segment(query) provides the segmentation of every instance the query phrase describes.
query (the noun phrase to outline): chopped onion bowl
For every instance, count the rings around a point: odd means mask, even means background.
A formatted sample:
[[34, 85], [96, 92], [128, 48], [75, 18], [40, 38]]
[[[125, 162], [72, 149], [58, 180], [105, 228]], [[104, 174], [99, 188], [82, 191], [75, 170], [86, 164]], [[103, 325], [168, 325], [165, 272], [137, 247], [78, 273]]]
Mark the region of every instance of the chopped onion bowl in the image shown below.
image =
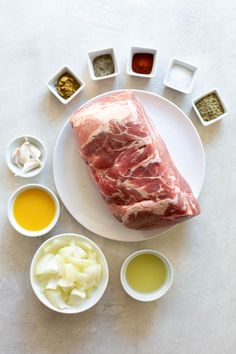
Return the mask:
[[100, 248], [90, 240], [84, 236], [73, 234], [62, 234], [54, 237], [46, 241], [37, 251], [32, 261], [31, 268], [31, 284], [34, 291], [38, 298], [48, 307], [56, 311], [66, 313], [76, 313], [84, 311], [96, 304], [105, 291], [108, 281], [108, 268], [106, 260]]

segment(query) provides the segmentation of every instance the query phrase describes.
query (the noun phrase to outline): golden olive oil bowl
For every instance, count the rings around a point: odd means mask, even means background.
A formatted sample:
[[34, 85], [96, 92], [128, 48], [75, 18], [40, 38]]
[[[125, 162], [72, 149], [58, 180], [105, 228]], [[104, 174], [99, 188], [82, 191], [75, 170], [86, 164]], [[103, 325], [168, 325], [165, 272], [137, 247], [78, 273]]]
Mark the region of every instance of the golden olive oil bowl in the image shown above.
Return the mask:
[[[47, 187], [43, 185], [37, 184], [26, 184], [15, 191], [11, 196], [8, 203], [8, 218], [10, 223], [15, 230], [24, 236], [31, 237], [36, 237], [44, 235], [51, 231], [56, 224], [59, 218], [60, 212], [60, 205], [58, 200], [55, 194]], [[31, 190], [38, 190], [39, 192], [43, 192], [50, 197], [54, 210], [54, 214], [50, 220], [47, 225], [37, 230], [33, 230], [27, 227], [22, 226], [16, 218], [14, 208], [17, 198], [24, 192], [30, 191]], [[39, 209], [39, 204], [33, 205], [38, 202], [35, 200], [32, 206], [36, 211], [39, 210], [37, 217], [39, 218], [39, 222], [42, 215]], [[31, 217], [29, 216], [29, 222]], [[27, 220], [27, 215], [26, 218]]]

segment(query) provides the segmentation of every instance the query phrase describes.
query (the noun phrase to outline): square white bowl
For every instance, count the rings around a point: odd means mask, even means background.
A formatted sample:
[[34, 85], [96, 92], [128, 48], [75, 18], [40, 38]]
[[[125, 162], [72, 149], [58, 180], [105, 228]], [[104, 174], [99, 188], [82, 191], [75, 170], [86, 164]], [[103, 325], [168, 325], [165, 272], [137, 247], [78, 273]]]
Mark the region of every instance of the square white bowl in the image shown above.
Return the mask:
[[[170, 63], [168, 68], [163, 82], [165, 86], [185, 94], [189, 94], [192, 90], [194, 83], [196, 79], [196, 76], [198, 68], [197, 67], [193, 65], [183, 61], [176, 58], [173, 58]], [[192, 78], [187, 88], [185, 89], [181, 88], [174, 84], [169, 80], [171, 71], [175, 65], [177, 65], [189, 70], [190, 71], [192, 72]]]
[[[131, 76], [146, 78], [151, 78], [155, 76], [157, 67], [157, 49], [153, 48], [149, 48], [134, 46], [132, 46], [130, 50], [129, 61], [128, 59], [127, 68], [127, 74]], [[134, 54], [138, 54], [136, 53], [144, 53], [153, 54], [153, 63], [152, 70], [150, 74], [143, 74], [137, 73], [132, 70], [132, 61]]]
[[[193, 108], [200, 121], [203, 126], [208, 126], [213, 124], [217, 122], [223, 118], [224, 117], [228, 115], [229, 111], [225, 103], [224, 102], [222, 97], [218, 89], [215, 88], [203, 94], [199, 97], [193, 100], [192, 103]], [[223, 109], [224, 109], [224, 113], [218, 117], [213, 119], [209, 121], [205, 121], [201, 116], [196, 106], [196, 103], [204, 97], [209, 95], [215, 93], [219, 100], [222, 105]]]
[[[67, 66], [63, 66], [48, 82], [46, 85], [51, 92], [56, 96], [61, 103], [66, 104], [67, 104], [83, 90], [85, 86], [85, 83]], [[72, 75], [77, 81], [80, 85], [79, 89], [72, 95], [67, 99], [64, 99], [58, 92], [56, 87], [59, 77], [66, 73], [68, 73]]]
[[[103, 49], [94, 51], [88, 53], [88, 65], [90, 76], [92, 80], [97, 81], [112, 78], [118, 75], [119, 74], [119, 70], [117, 61], [114, 49], [112, 48], [107, 48]], [[114, 66], [114, 73], [110, 74], [111, 75], [99, 76], [95, 76], [94, 70], [93, 67], [93, 60], [97, 57], [103, 55], [107, 55], [105, 54], [110, 54], [113, 60]]]

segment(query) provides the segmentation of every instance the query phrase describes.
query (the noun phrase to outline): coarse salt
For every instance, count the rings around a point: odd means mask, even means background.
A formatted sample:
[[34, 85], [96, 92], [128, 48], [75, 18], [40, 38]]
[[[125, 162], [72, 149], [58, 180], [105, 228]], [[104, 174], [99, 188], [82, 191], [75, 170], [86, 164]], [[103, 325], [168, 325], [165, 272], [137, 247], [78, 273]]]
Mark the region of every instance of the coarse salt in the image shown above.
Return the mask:
[[189, 69], [180, 65], [174, 65], [171, 70], [169, 76], [168, 80], [170, 84], [179, 88], [183, 89], [187, 89], [190, 85], [193, 77], [193, 73], [192, 70]]

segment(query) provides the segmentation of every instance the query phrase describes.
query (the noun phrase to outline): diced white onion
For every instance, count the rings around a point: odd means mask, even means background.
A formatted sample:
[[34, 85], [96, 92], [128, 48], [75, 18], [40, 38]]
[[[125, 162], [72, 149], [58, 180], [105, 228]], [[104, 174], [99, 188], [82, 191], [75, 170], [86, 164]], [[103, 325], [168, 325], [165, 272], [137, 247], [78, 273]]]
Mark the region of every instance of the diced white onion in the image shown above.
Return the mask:
[[88, 252], [89, 251], [93, 251], [93, 248], [88, 242], [80, 240], [81, 241], [76, 241], [76, 245], [77, 244], [83, 249]]
[[49, 280], [47, 284], [46, 289], [56, 290], [57, 288], [58, 282], [58, 278], [56, 277], [53, 277], [49, 278]]
[[86, 300], [97, 286], [101, 278], [102, 271], [101, 266], [97, 260], [97, 254], [93, 247], [86, 241], [78, 241], [75, 239], [69, 240], [61, 239], [55, 239], [44, 248], [44, 252], [40, 257], [35, 268], [35, 274], [39, 282], [41, 291], [45, 294], [50, 302], [56, 307], [60, 309], [64, 309], [70, 306], [78, 306], [81, 302]]
[[82, 272], [78, 272], [77, 275], [76, 281], [79, 285], [81, 287], [85, 287], [88, 282], [89, 276], [88, 274]]
[[73, 252], [73, 256], [80, 258], [87, 258], [87, 252], [84, 251], [80, 246], [76, 245], [75, 241], [73, 239], [70, 243], [70, 247], [72, 248]]
[[56, 307], [60, 309], [64, 309], [69, 307], [64, 301], [62, 297], [61, 291], [59, 290], [45, 290], [45, 293], [51, 303]]
[[39, 275], [53, 273], [57, 273], [57, 269], [56, 271], [54, 268], [52, 272], [51, 266], [53, 267], [55, 267], [55, 263], [51, 264], [50, 267], [49, 269], [49, 264], [51, 260], [55, 257], [53, 254], [50, 253], [42, 256], [41, 257], [37, 263], [36, 268], [36, 274]]
[[61, 278], [57, 281], [57, 285], [61, 287], [61, 288], [65, 288], [65, 290], [69, 288], [75, 287], [74, 286], [74, 282], [66, 278]]
[[67, 245], [68, 242], [64, 240], [59, 239], [55, 239], [53, 240], [47, 245], [46, 245], [44, 250], [46, 254], [47, 253], [52, 253], [56, 252], [61, 248]]
[[78, 306], [85, 298], [86, 300], [86, 295], [85, 291], [75, 288], [71, 291], [71, 293], [68, 300], [68, 304], [72, 306]]
[[77, 277], [78, 269], [75, 265], [70, 263], [66, 263], [64, 266], [65, 276], [66, 279], [71, 281], [73, 282], [77, 280]]

